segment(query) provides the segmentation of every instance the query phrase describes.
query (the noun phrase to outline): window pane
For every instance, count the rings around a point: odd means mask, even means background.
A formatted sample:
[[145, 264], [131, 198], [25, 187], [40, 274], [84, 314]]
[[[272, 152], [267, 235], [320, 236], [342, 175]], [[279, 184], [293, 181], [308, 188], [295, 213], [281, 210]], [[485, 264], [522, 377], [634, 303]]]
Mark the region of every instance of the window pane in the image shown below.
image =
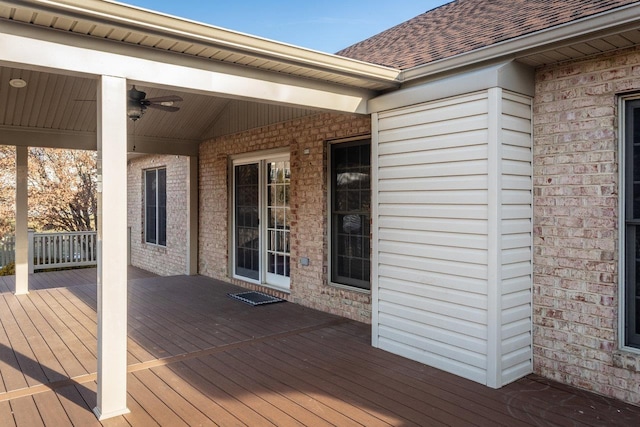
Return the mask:
[[331, 171], [332, 195], [332, 210], [331, 214], [332, 224], [332, 262], [331, 281], [362, 288], [370, 288], [369, 258], [370, 254], [369, 240], [370, 206], [370, 141], [360, 141], [355, 143], [335, 144], [331, 146], [332, 167]]
[[158, 240], [157, 244], [161, 245], [166, 246], [166, 230], [167, 222], [166, 213], [167, 215], [166, 204], [167, 199], [166, 190], [166, 169], [158, 169], [158, 178], [157, 176], [158, 184], [158, 219], [157, 223], [158, 229], [157, 233], [158, 235]]
[[147, 170], [145, 173], [145, 221], [146, 219], [145, 228], [145, 241], [148, 243], [157, 243], [156, 224], [157, 215], [156, 217], [157, 199], [157, 175], [156, 170]]

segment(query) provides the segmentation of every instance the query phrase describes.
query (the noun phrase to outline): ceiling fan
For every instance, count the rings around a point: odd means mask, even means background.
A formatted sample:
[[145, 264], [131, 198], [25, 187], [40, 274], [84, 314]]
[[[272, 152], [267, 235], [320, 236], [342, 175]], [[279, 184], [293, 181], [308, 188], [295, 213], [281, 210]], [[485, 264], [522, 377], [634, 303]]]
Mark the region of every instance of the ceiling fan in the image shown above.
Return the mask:
[[127, 93], [127, 116], [134, 122], [141, 118], [147, 108], [152, 108], [168, 112], [175, 112], [179, 110], [179, 107], [174, 106], [175, 102], [183, 101], [182, 97], [175, 95], [171, 95], [152, 98], [146, 98], [146, 92], [137, 90], [135, 84]]

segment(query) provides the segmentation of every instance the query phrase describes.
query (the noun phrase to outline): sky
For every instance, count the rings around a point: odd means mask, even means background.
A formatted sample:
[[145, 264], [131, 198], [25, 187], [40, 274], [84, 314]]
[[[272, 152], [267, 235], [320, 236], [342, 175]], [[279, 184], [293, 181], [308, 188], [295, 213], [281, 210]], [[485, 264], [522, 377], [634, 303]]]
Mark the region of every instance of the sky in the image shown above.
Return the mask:
[[270, 0], [118, 0], [121, 2], [151, 10], [273, 40], [328, 53], [333, 53], [452, 0]]

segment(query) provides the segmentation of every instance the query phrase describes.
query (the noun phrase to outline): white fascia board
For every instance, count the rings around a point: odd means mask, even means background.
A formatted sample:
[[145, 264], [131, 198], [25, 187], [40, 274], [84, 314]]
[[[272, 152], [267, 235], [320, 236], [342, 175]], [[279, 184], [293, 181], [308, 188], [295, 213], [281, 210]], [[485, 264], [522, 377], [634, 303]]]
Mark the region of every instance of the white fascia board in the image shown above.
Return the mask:
[[[373, 80], [393, 87], [397, 85], [399, 70], [335, 55], [312, 50], [266, 39], [141, 8], [109, 0], [28, 0], [19, 4], [49, 13], [70, 15], [76, 18], [133, 29], [143, 32], [149, 32], [162, 37], [176, 38], [194, 43], [203, 43], [210, 46], [293, 65], [307, 67], [327, 72]], [[0, 1], [0, 4], [16, 4], [11, 1]]]
[[544, 30], [511, 39], [482, 48], [405, 70], [401, 73], [399, 80], [404, 83], [414, 80], [441, 73], [445, 73], [459, 68], [488, 61], [511, 59], [541, 51], [564, 46], [577, 42], [588, 40], [600, 37], [627, 29], [637, 28], [640, 20], [640, 3], [635, 3], [606, 12], [557, 26]]
[[97, 137], [95, 133], [91, 132], [63, 131], [50, 129], [4, 126], [0, 126], [0, 145], [19, 146], [54, 148], [89, 150], [97, 150]]
[[369, 101], [368, 106], [369, 113], [385, 111], [440, 99], [447, 98], [497, 87], [530, 96], [534, 96], [534, 69], [520, 63], [512, 62], [504, 62], [482, 68], [464, 72], [403, 89], [380, 96]]
[[[142, 82], [188, 90], [198, 93], [217, 95], [224, 97], [245, 99], [333, 111], [366, 114], [366, 101], [373, 96], [374, 91], [285, 76], [223, 64], [212, 63], [185, 56], [179, 56], [158, 52], [150, 52], [151, 49], [123, 47], [122, 51], [127, 51], [127, 55], [73, 45], [82, 37], [22, 26], [0, 23], [0, 64], [16, 67], [96, 77], [102, 75], [117, 76], [136, 82]], [[29, 36], [29, 34], [64, 40], [70, 44], [51, 41]], [[104, 45], [103, 40], [84, 40], [97, 47]], [[16, 34], [22, 28], [27, 35]], [[108, 47], [113, 47], [113, 43], [107, 43]]]

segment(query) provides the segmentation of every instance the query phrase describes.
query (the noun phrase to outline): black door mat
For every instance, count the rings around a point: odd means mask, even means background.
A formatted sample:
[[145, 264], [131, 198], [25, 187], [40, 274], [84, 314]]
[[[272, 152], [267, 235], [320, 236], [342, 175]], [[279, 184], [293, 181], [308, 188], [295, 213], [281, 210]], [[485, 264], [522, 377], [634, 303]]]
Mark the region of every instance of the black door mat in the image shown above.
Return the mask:
[[280, 298], [269, 295], [261, 292], [254, 291], [245, 292], [232, 294], [228, 294], [229, 297], [236, 299], [245, 303], [253, 306], [271, 303], [284, 302], [285, 300]]

